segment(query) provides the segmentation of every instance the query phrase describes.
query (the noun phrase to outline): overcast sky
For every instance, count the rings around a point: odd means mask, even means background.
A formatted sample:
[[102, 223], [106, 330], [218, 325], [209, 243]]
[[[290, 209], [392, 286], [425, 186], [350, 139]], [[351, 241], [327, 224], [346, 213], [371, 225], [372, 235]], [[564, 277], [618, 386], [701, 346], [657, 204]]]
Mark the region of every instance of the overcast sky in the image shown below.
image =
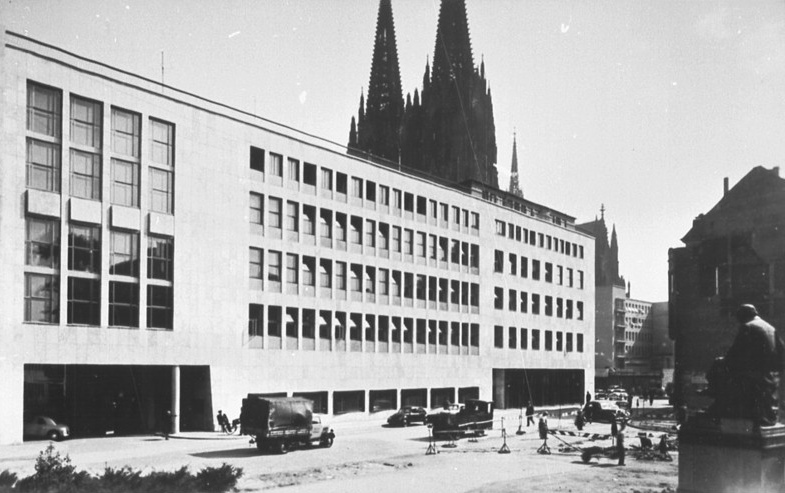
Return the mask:
[[[595, 219], [604, 203], [609, 227], [616, 225], [620, 247], [620, 271], [632, 285], [632, 297], [650, 301], [667, 301], [667, 249], [680, 246], [696, 215], [708, 211], [721, 197], [724, 176], [734, 185], [755, 166], [779, 167], [785, 154], [785, 0], [638, 1], [466, 0], [475, 63], [484, 58], [492, 93], [497, 136], [500, 185], [508, 188], [513, 136], [517, 130], [519, 169], [524, 197], [575, 217], [578, 223]], [[169, 0], [162, 1], [3, 0], [0, 21], [8, 29], [158, 81], [163, 53], [166, 84], [210, 98], [345, 145], [350, 123], [369, 78], [378, 0], [315, 0], [265, 1]], [[404, 93], [420, 88], [426, 60], [433, 57], [439, 0], [392, 0]]]

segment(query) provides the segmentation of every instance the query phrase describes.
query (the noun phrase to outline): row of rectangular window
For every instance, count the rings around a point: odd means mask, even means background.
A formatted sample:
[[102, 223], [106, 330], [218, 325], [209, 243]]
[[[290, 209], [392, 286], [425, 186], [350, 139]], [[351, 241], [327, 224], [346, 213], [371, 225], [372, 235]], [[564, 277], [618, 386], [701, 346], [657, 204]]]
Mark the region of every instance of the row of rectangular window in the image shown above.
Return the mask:
[[[531, 293], [531, 305], [529, 305], [529, 293], [525, 291], [520, 291], [520, 298], [517, 291], [509, 288], [507, 309], [514, 312], [529, 313], [529, 307], [532, 314], [537, 315], [541, 313], [540, 303], [541, 295], [536, 293]], [[583, 320], [584, 316], [584, 305], [582, 301], [575, 301], [575, 307], [576, 315], [573, 314], [573, 300], [556, 297], [556, 305], [555, 316], [559, 318]], [[503, 310], [505, 308], [504, 299], [504, 288], [500, 287], [495, 287], [494, 294], [494, 305], [495, 309]], [[554, 316], [553, 296], [545, 295], [543, 302], [543, 313], [547, 316]]]
[[[62, 92], [57, 89], [28, 81], [26, 183], [28, 188], [59, 193], [61, 178], [61, 106]], [[93, 200], [101, 200], [103, 170], [103, 104], [99, 102], [72, 95], [70, 107], [70, 148], [68, 152], [70, 163], [69, 187], [71, 196]], [[140, 156], [141, 136], [141, 115], [112, 106], [111, 113], [111, 149], [110, 161], [111, 204], [139, 208], [141, 160]], [[151, 117], [148, 122], [150, 130], [148, 171], [149, 181], [149, 210], [173, 215], [174, 199], [174, 125]]]
[[[441, 220], [445, 225], [449, 223], [479, 231], [480, 218], [478, 213], [440, 202], [384, 185], [379, 185], [375, 182], [337, 172], [322, 166], [317, 185], [317, 165], [305, 162], [302, 167], [302, 183], [317, 188], [330, 192], [334, 190], [338, 193], [359, 200], [390, 207], [395, 211], [402, 211], [437, 220]], [[250, 151], [250, 169], [281, 178], [293, 182], [300, 183], [300, 161], [291, 157], [287, 159], [285, 171], [282, 155], [251, 146]], [[269, 162], [265, 163], [265, 156], [269, 156]]]
[[[364, 292], [366, 301], [376, 302], [375, 296], [391, 296], [393, 300], [397, 299], [426, 301], [475, 307], [479, 310], [479, 284], [424, 275], [354, 263], [335, 261], [328, 258], [318, 258], [319, 267], [318, 282], [320, 289], [343, 291], [349, 291], [357, 301], [362, 301]], [[249, 247], [249, 279], [258, 281], [257, 288], [264, 290], [265, 252], [267, 256], [266, 290], [273, 292], [284, 292], [291, 294], [315, 294], [317, 257], [290, 253], [285, 254], [285, 276], [282, 271], [284, 254], [279, 251]], [[301, 286], [306, 289], [301, 292], [297, 286]], [[307, 287], [313, 290], [309, 293]]]
[[[494, 326], [494, 347], [501, 349], [541, 350], [540, 329], [531, 329], [531, 339], [529, 339], [529, 330], [526, 328], [508, 327], [506, 341], [504, 326]], [[553, 350], [567, 352], [584, 352], [584, 341], [583, 334], [579, 333], [575, 333], [575, 348], [573, 345], [573, 333], [568, 332], [545, 330], [543, 336], [543, 341], [544, 350], [549, 351]], [[554, 332], [555, 334], [555, 349], [554, 346]]]
[[[60, 275], [26, 272], [25, 276], [24, 321], [59, 324]], [[100, 279], [72, 276], [67, 277], [67, 324], [100, 326], [101, 294]], [[140, 286], [138, 282], [110, 281], [108, 287], [108, 326], [135, 328], [139, 326], [139, 294]], [[148, 328], [172, 329], [173, 299], [173, 288], [169, 286], [147, 284], [146, 311]]]
[[[394, 344], [408, 345], [446, 346], [479, 349], [479, 324], [472, 323], [381, 315], [290, 307], [271, 305], [267, 307], [261, 304], [249, 304], [249, 314], [248, 335], [251, 340], [258, 338], [269, 340], [263, 346], [268, 349], [314, 349], [317, 344], [315, 340], [328, 341], [329, 345], [319, 345], [323, 349], [378, 352], [382, 349], [392, 350]], [[387, 345], [369, 348], [368, 343]], [[477, 350], [470, 354], [478, 354]]]
[[[313, 206], [302, 204], [294, 201], [286, 201], [286, 212], [283, 216], [283, 199], [277, 197], [267, 196], [268, 215], [267, 226], [275, 230], [281, 230], [313, 236], [314, 242], [317, 233], [316, 219], [318, 214], [320, 227], [318, 232], [321, 246], [332, 246], [333, 240], [370, 248], [378, 248], [380, 252], [389, 251], [419, 258], [450, 262], [470, 267], [479, 271], [479, 245], [448, 238], [389, 224]], [[265, 195], [251, 192], [249, 198], [249, 221], [254, 224], [265, 227]]]
[[[554, 264], [550, 262], [544, 262], [544, 272], [541, 272], [541, 261], [536, 259], [531, 259], [531, 269], [529, 269], [529, 258], [525, 256], [519, 256], [514, 253], [508, 253], [509, 275], [519, 275], [523, 278], [530, 278], [534, 280], [540, 280], [541, 278], [546, 282], [551, 283], [584, 289], [584, 272], [581, 270], [577, 270], [577, 286], [574, 275], [576, 271], [573, 268], [557, 265], [554, 273]], [[494, 273], [505, 273], [505, 256], [503, 251], [499, 250], [495, 250], [494, 255]]]
[[[37, 217], [27, 217], [25, 231], [25, 262], [26, 268], [24, 321], [28, 322], [59, 323], [59, 285], [61, 240], [60, 236], [60, 220]], [[76, 223], [68, 223], [67, 268], [70, 273], [67, 284], [67, 324], [100, 325], [101, 227]], [[109, 245], [109, 274], [132, 279], [110, 279], [108, 303], [109, 326], [138, 327], [140, 246], [139, 233], [111, 229]], [[158, 284], [150, 284], [147, 289], [147, 327], [172, 329], [171, 283], [173, 275], [173, 238], [148, 236], [147, 253], [147, 278]]]
[[584, 259], [584, 246], [552, 236], [509, 223], [500, 220], [496, 220], [496, 235], [515, 240], [530, 245], [535, 246], [570, 256]]

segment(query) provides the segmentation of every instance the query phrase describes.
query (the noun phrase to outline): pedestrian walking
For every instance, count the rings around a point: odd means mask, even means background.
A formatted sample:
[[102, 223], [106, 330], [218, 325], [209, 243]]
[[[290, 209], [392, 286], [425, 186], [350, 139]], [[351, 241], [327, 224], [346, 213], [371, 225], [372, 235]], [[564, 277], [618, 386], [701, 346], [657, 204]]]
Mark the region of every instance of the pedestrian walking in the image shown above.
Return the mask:
[[649, 400], [650, 406], [653, 406], [654, 394], [653, 392], [650, 392], [649, 396]]
[[588, 404], [591, 400], [591, 396], [590, 392], [587, 391], [586, 394], [586, 404]]
[[535, 410], [532, 402], [531, 399], [528, 403], [526, 411], [527, 421], [527, 428], [530, 424], [534, 426], [534, 418]]
[[172, 422], [172, 415], [171, 410], [167, 409], [164, 415], [163, 430], [165, 440], [169, 440], [169, 435], [171, 430]]

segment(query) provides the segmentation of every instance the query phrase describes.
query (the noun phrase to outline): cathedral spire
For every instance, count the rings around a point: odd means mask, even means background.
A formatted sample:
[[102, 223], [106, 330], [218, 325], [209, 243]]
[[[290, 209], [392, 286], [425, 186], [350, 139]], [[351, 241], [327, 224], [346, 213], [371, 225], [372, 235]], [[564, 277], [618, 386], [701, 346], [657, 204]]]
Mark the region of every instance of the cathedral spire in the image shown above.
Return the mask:
[[517, 147], [517, 136], [514, 131], [514, 136], [512, 156], [511, 172], [509, 190], [510, 193], [523, 197], [523, 193], [520, 187], [519, 180], [518, 168]]
[[465, 0], [442, 0], [439, 15], [432, 73], [432, 81], [439, 82], [460, 79], [468, 80], [474, 70], [474, 65], [465, 4]]
[[357, 141], [359, 150], [395, 162], [399, 160], [400, 144], [400, 129], [404, 108], [404, 102], [402, 92], [396, 40], [391, 0], [380, 0], [379, 6], [367, 99], [365, 103], [365, 121], [359, 121]]

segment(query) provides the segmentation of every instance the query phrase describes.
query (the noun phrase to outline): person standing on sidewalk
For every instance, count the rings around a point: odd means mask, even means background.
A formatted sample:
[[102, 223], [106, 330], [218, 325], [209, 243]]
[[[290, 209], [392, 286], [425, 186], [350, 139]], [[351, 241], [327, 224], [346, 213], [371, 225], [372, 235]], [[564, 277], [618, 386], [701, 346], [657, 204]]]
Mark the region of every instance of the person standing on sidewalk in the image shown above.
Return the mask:
[[[616, 445], [618, 457], [618, 466], [625, 466], [625, 433], [626, 423], [624, 419], [619, 419], [618, 430], [616, 434]], [[614, 420], [614, 425], [616, 424], [616, 420]]]
[[532, 402], [531, 399], [528, 403], [526, 411], [527, 421], [527, 428], [530, 424], [533, 425], [535, 424], [534, 418], [535, 410]]

